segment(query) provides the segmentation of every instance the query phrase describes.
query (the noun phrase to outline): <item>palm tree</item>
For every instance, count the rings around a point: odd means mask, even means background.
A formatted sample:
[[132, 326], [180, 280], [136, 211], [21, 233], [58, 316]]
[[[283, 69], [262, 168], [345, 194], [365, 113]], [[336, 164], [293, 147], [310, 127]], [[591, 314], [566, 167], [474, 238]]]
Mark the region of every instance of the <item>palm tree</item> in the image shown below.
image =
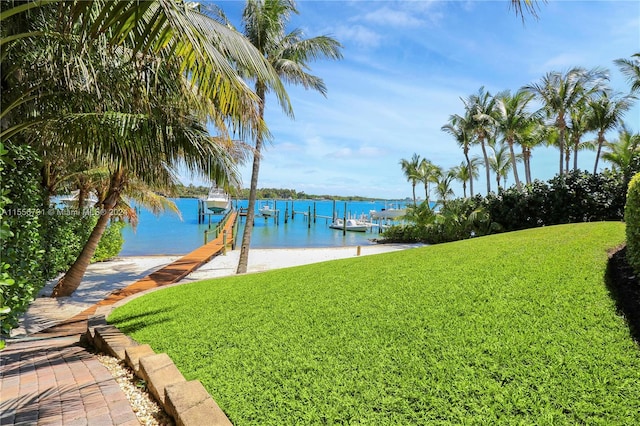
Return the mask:
[[626, 76], [627, 80], [631, 86], [631, 93], [640, 92], [640, 52], [639, 52], [632, 55], [630, 59], [621, 58], [614, 61], [614, 63], [618, 66], [622, 73]]
[[533, 118], [531, 113], [527, 112], [527, 106], [534, 96], [530, 93], [520, 90], [513, 95], [508, 91], [502, 92], [496, 95], [496, 123], [505, 140], [508, 144], [511, 162], [517, 189], [521, 191], [521, 185], [516, 164], [516, 156], [514, 150], [514, 143], [523, 139], [523, 133], [528, 129], [529, 125]]
[[597, 149], [593, 173], [596, 174], [603, 145], [606, 142], [605, 133], [617, 127], [621, 122], [625, 112], [631, 107], [632, 102], [632, 98], [628, 96], [609, 96], [608, 92], [604, 91], [600, 97], [589, 101], [589, 106], [591, 111], [590, 120], [590, 128], [597, 131], [597, 139], [596, 141]]
[[628, 182], [631, 176], [631, 166], [636, 162], [640, 156], [640, 133], [632, 133], [623, 125], [619, 132], [618, 140], [606, 143], [607, 151], [602, 154], [602, 159], [612, 164], [613, 168], [622, 172], [625, 178], [625, 182]]
[[475, 169], [472, 168], [470, 169], [468, 164], [464, 162], [460, 163], [460, 165], [453, 167], [452, 170], [455, 179], [461, 182], [463, 186], [463, 197], [467, 199], [466, 190], [467, 186], [467, 182], [471, 182], [475, 176], [477, 178], [477, 167], [476, 166], [477, 160], [475, 157], [472, 162], [473, 167], [476, 167]]
[[553, 124], [558, 130], [559, 137], [558, 142], [560, 152], [559, 173], [562, 177], [564, 170], [565, 140], [570, 112], [574, 106], [600, 89], [603, 81], [608, 78], [605, 72], [598, 69], [586, 70], [582, 68], [575, 67], [564, 73], [556, 72], [548, 72], [539, 83], [533, 83], [523, 88], [531, 93], [543, 103], [543, 109], [549, 119], [553, 120]]
[[454, 192], [451, 187], [451, 183], [455, 177], [451, 170], [440, 178], [436, 184], [435, 190], [438, 200], [438, 204], [441, 204], [443, 211], [447, 206], [447, 202], [455, 196]]
[[[26, 128], [38, 125], [50, 117], [41, 110], [48, 98], [55, 97], [59, 87], [25, 81], [20, 72], [30, 70], [16, 65], [15, 58], [34, 50], [43, 54], [42, 42], [48, 43], [48, 58], [63, 57], [67, 66], [63, 71], [92, 73], [91, 67], [86, 67], [86, 56], [91, 50], [84, 47], [94, 39], [101, 38], [110, 46], [128, 46], [137, 55], [151, 55], [156, 58], [156, 66], [162, 66], [165, 61], [178, 62], [181, 69], [199, 95], [209, 98], [214, 106], [211, 110], [216, 116], [210, 118], [220, 132], [225, 132], [227, 123], [239, 134], [252, 134], [266, 131], [257, 112], [258, 98], [238, 75], [232, 64], [250, 70], [270, 86], [282, 104], [288, 104], [288, 99], [282, 83], [268, 62], [242, 35], [201, 13], [194, 3], [186, 3], [169, 0], [158, 0], [153, 2], [88, 0], [76, 2], [53, 0], [44, 2], [37, 1], [21, 3], [3, 2], [0, 20], [2, 35], [2, 49], [12, 53], [2, 57], [2, 111], [0, 115], [2, 138], [8, 138]], [[75, 40], [77, 48], [63, 53], [55, 45], [61, 45], [62, 40]], [[36, 113], [26, 114], [18, 108], [26, 104]], [[47, 26], [43, 26], [43, 21], [48, 21]]]
[[[320, 36], [307, 39], [303, 38], [303, 32], [298, 28], [286, 34], [286, 26], [292, 13], [298, 13], [294, 0], [248, 0], [243, 13], [244, 33], [247, 38], [271, 65], [282, 79], [287, 82], [301, 85], [307, 89], [313, 89], [326, 96], [326, 88], [322, 79], [307, 72], [310, 61], [320, 58], [338, 59], [342, 57], [340, 52], [341, 46], [339, 42], [329, 36]], [[264, 135], [257, 133], [255, 143], [247, 218], [243, 236], [237, 273], [243, 273], [247, 271], [249, 248], [253, 223], [259, 170]], [[260, 101], [259, 118], [263, 118], [267, 90], [271, 88], [270, 82], [250, 72], [249, 76], [255, 79], [255, 91]], [[286, 107], [285, 112], [291, 113]]]
[[568, 129], [569, 136], [568, 139], [571, 143], [566, 145], [566, 157], [565, 169], [569, 171], [569, 166], [571, 151], [573, 151], [573, 170], [578, 171], [578, 153], [580, 150], [587, 149], [593, 145], [591, 144], [582, 142], [581, 140], [584, 134], [592, 130], [590, 117], [592, 112], [586, 99], [585, 99], [573, 106], [570, 112], [570, 117], [571, 123]]
[[436, 183], [443, 173], [442, 168], [434, 164], [430, 161], [425, 158], [420, 161], [417, 171], [418, 180], [424, 184], [425, 190], [425, 198], [427, 206], [430, 206], [430, 183]]
[[407, 181], [411, 182], [412, 186], [413, 202], [414, 206], [417, 205], [415, 189], [417, 184], [420, 180], [420, 166], [421, 162], [420, 157], [417, 153], [414, 153], [410, 160], [402, 159], [400, 161], [401, 168], [407, 180]]
[[[472, 141], [472, 132], [470, 128], [470, 124], [467, 122], [466, 118], [456, 114], [449, 116], [449, 122], [441, 127], [441, 130], [446, 132], [453, 136], [458, 144], [462, 148], [467, 164], [467, 169], [472, 170], [473, 168], [469, 156], [469, 152]], [[473, 197], [474, 193], [473, 186], [473, 179], [469, 179], [470, 196]], [[472, 176], [477, 178], [477, 174]]]
[[485, 91], [484, 87], [481, 87], [476, 94], [474, 94], [463, 100], [466, 112], [465, 119], [469, 126], [469, 128], [475, 135], [476, 139], [481, 146], [485, 165], [487, 186], [487, 194], [491, 193], [490, 174], [490, 166], [489, 159], [486, 148], [486, 142], [493, 131], [495, 127], [495, 100], [489, 92]]
[[511, 170], [512, 164], [509, 153], [508, 146], [501, 144], [492, 144], [493, 156], [491, 156], [489, 160], [492, 169], [496, 175], [496, 181], [498, 189], [502, 189], [500, 183], [502, 179], [506, 187], [506, 180], [508, 175]]
[[531, 165], [530, 165], [532, 154], [532, 150], [537, 146], [541, 145], [547, 138], [548, 127], [544, 126], [537, 118], [533, 120], [521, 134], [520, 144], [522, 149], [521, 157], [524, 165], [526, 184], [532, 184]]
[[[207, 172], [209, 178], [234, 185], [236, 178], [235, 160], [228, 137], [212, 138], [207, 131], [205, 118], [210, 117], [215, 123], [225, 118], [219, 116], [211, 99], [196, 91], [183, 74], [178, 61], [164, 60], [164, 66], [151, 66], [158, 58], [137, 55], [131, 48], [109, 49], [102, 38], [93, 40], [92, 47], [98, 54], [85, 57], [86, 64], [100, 72], [93, 74], [73, 74], [61, 77], [68, 80], [66, 94], [69, 101], [60, 117], [51, 116], [36, 129], [26, 128], [22, 134], [29, 140], [36, 140], [44, 158], [49, 147], [65, 147], [66, 153], [85, 156], [90, 165], [102, 167], [108, 170], [109, 184], [100, 205], [102, 213], [77, 259], [54, 289], [53, 296], [69, 296], [78, 287], [116, 206], [133, 181], [139, 181], [155, 189], [169, 188], [176, 183], [176, 170], [179, 164], [185, 165], [190, 172], [201, 174]], [[54, 66], [51, 76], [43, 76], [53, 81], [60, 78]]]

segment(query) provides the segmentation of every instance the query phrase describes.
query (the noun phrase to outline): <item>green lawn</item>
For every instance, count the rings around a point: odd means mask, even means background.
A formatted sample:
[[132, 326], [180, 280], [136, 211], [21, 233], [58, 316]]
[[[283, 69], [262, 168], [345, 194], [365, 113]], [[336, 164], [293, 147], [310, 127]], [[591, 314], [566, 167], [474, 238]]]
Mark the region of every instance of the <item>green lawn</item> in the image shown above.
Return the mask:
[[199, 379], [234, 424], [369, 424], [373, 425], [442, 424], [582, 424], [623, 425], [640, 424], [640, 349], [632, 339], [624, 319], [618, 315], [604, 280], [608, 249], [624, 241], [623, 223], [593, 223], [549, 227], [397, 252], [201, 282], [170, 288], [141, 297], [114, 311], [109, 320], [138, 341], [150, 344], [156, 352], [167, 352], [188, 380]]

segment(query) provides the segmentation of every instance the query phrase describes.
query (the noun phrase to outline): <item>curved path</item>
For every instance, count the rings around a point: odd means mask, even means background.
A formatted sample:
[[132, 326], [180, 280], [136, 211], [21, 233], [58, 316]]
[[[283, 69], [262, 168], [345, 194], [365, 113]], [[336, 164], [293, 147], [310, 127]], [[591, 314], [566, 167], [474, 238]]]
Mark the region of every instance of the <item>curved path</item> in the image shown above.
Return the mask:
[[[87, 329], [87, 320], [101, 306], [111, 305], [136, 293], [177, 282], [223, 251], [223, 232], [216, 239], [126, 287], [110, 294], [104, 299], [67, 320], [26, 337], [8, 340], [7, 348], [0, 352], [0, 425], [100, 425], [139, 425], [138, 421], [128, 400], [113, 377], [91, 352], [81, 345], [81, 337]], [[237, 213], [232, 213], [223, 230], [230, 236]]]

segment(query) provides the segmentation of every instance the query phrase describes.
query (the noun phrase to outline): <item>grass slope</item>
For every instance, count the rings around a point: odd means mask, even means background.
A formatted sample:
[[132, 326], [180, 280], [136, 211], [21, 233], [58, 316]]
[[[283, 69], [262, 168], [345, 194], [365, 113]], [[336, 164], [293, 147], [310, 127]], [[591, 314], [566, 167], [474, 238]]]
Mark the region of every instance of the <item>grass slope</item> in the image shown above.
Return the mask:
[[640, 424], [640, 352], [608, 293], [604, 280], [608, 249], [624, 241], [623, 223], [593, 223], [542, 228], [374, 256], [336, 261], [257, 274], [211, 280], [167, 289], [139, 298], [114, 311], [109, 320], [140, 342], [150, 343], [157, 352], [168, 352], [188, 380], [200, 379], [234, 424], [498, 424]]

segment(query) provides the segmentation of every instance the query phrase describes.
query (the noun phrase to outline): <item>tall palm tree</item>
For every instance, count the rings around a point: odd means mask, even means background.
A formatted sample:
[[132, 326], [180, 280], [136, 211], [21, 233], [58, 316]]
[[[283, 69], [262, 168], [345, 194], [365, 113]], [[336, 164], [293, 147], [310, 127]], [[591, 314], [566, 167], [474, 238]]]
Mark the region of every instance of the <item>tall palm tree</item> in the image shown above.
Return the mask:
[[[307, 89], [313, 89], [326, 96], [326, 88], [322, 79], [309, 73], [309, 62], [321, 58], [338, 59], [342, 58], [340, 42], [328, 36], [321, 36], [305, 39], [302, 30], [298, 29], [285, 33], [291, 14], [298, 13], [294, 0], [248, 0], [243, 13], [244, 35], [272, 66], [281, 79], [289, 83], [301, 85]], [[249, 249], [254, 218], [257, 186], [264, 135], [258, 132], [255, 141], [247, 218], [242, 241], [237, 273], [247, 272]], [[270, 83], [254, 73], [248, 73], [248, 76], [255, 79], [255, 91], [260, 101], [258, 113], [260, 118], [263, 118], [267, 91], [271, 89]], [[285, 112], [292, 114], [286, 107]]]
[[569, 116], [572, 108], [582, 100], [589, 97], [594, 93], [602, 88], [603, 81], [608, 79], [606, 72], [597, 68], [588, 71], [579, 67], [574, 67], [564, 73], [558, 72], [549, 72], [537, 83], [533, 83], [524, 87], [525, 90], [531, 93], [543, 103], [543, 108], [548, 118], [552, 120], [554, 125], [558, 130], [559, 137], [558, 142], [560, 152], [559, 167], [559, 175], [563, 175], [564, 169], [565, 142]]
[[590, 118], [592, 112], [588, 100], [585, 99], [573, 105], [575, 106], [570, 111], [570, 125], [568, 128], [568, 139], [571, 143], [566, 146], [566, 157], [565, 169], [569, 171], [569, 166], [571, 151], [573, 152], [573, 170], [578, 171], [578, 151], [589, 148], [591, 144], [586, 144], [581, 141], [584, 134], [592, 130], [592, 126]]
[[614, 61], [615, 64], [619, 67], [620, 71], [624, 74], [628, 81], [631, 86], [631, 93], [640, 92], [640, 52], [632, 54], [631, 59], [621, 58]]
[[539, 120], [536, 116], [523, 131], [520, 136], [520, 144], [522, 149], [521, 156], [524, 165], [526, 184], [532, 184], [531, 163], [532, 152], [534, 148], [544, 143], [547, 138], [547, 135], [549, 128], [545, 126]]
[[420, 167], [421, 163], [420, 156], [415, 152], [411, 158], [412, 159], [400, 159], [400, 165], [402, 170], [407, 180], [407, 181], [411, 182], [412, 187], [413, 201], [414, 206], [417, 205], [415, 189], [417, 184], [420, 180]]
[[495, 127], [495, 100], [491, 94], [481, 87], [476, 94], [471, 95], [463, 101], [466, 110], [465, 119], [469, 126], [469, 129], [475, 134], [475, 138], [481, 146], [486, 172], [487, 194], [491, 193], [490, 172], [490, 166], [489, 159], [486, 148], [486, 143]]
[[508, 144], [511, 162], [517, 189], [521, 191], [521, 185], [516, 164], [516, 157], [514, 149], [514, 144], [523, 139], [523, 133], [527, 130], [532, 119], [532, 114], [526, 109], [533, 96], [531, 93], [520, 90], [513, 95], [508, 91], [502, 92], [496, 95], [496, 104], [495, 108], [496, 114], [496, 123], [505, 140]]
[[[449, 116], [449, 122], [441, 127], [441, 130], [446, 132], [453, 136], [458, 144], [463, 149], [463, 153], [467, 164], [467, 169], [472, 170], [471, 160], [469, 157], [469, 151], [472, 144], [472, 132], [470, 128], [470, 124], [467, 122], [466, 118], [457, 114]], [[473, 178], [469, 180], [470, 195], [472, 198], [474, 194], [473, 185]], [[473, 177], [477, 178], [477, 173]]]
[[620, 124], [625, 113], [631, 107], [633, 99], [629, 96], [622, 96], [616, 95], [610, 96], [608, 92], [604, 91], [600, 97], [589, 100], [589, 106], [591, 111], [590, 120], [590, 128], [598, 132], [596, 141], [597, 149], [593, 173], [596, 174], [603, 145], [606, 141], [605, 133], [615, 128]]

